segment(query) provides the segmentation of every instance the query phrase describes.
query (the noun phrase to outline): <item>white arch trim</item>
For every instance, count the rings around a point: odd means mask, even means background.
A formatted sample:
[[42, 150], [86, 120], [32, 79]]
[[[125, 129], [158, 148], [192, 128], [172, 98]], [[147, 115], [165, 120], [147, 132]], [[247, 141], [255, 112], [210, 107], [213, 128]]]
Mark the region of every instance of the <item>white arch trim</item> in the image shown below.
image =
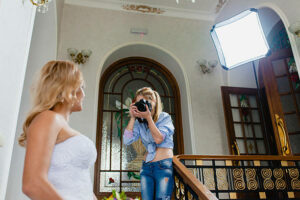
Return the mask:
[[292, 50], [296, 64], [298, 70], [298, 74], [300, 71], [300, 57], [298, 49], [296, 42], [295, 37], [293, 34], [289, 32], [288, 28], [290, 25], [290, 24], [288, 19], [284, 13], [275, 3], [269, 2], [266, 2], [259, 4], [255, 7], [259, 8], [266, 7], [271, 9], [279, 16], [283, 23], [286, 29], [286, 31], [288, 35], [290, 42]]
[[[190, 134], [192, 147], [192, 155], [196, 152], [194, 140], [193, 142], [192, 138], [196, 138], [194, 136], [194, 130], [192, 112], [191, 96], [189, 83], [188, 78], [183, 66], [182, 62], [170, 51], [166, 49], [165, 49], [158, 45], [145, 42], [128, 42], [130, 43], [125, 43], [117, 46], [113, 48], [105, 54], [99, 65], [97, 73], [97, 81], [98, 85], [95, 89], [95, 102], [98, 102], [99, 90], [101, 75], [102, 69], [106, 60], [108, 59], [110, 55], [111, 55], [119, 49], [120, 49], [127, 46], [136, 45], [145, 45], [156, 48], [166, 53], [172, 57], [178, 64], [183, 75], [184, 79], [187, 96], [189, 121], [190, 130]], [[98, 104], [95, 104], [95, 106], [94, 110], [96, 111], [95, 116], [96, 116], [95, 121], [96, 119], [95, 125], [97, 122], [97, 113], [98, 109], [97, 108]]]

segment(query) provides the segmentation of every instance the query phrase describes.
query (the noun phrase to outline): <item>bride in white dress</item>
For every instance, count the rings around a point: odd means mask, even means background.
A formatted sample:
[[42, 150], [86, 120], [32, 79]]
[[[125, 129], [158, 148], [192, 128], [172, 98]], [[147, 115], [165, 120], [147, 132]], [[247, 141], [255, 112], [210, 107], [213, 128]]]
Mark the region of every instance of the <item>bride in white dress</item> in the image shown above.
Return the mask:
[[81, 73], [77, 67], [72, 63], [67, 61], [49, 61], [41, 70], [39, 78], [33, 88], [33, 106], [26, 119], [23, 126], [23, 132], [19, 139], [19, 143], [26, 148], [26, 152], [23, 175], [23, 184], [22, 191], [30, 198], [36, 200], [93, 200], [97, 199], [93, 192], [93, 188], [90, 173], [90, 167], [92, 167], [96, 159], [96, 151], [94, 143], [85, 136], [71, 128], [68, 123], [70, 114], [82, 110], [82, 102], [84, 98], [83, 83], [83, 78]]

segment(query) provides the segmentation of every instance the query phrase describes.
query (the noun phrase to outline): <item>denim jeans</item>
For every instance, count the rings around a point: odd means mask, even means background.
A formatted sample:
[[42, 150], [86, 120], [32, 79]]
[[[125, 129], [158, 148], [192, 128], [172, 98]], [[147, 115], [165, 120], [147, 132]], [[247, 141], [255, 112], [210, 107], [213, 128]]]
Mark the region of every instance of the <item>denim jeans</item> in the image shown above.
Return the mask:
[[141, 190], [142, 200], [169, 200], [171, 199], [174, 181], [173, 170], [172, 158], [167, 158], [169, 159], [165, 159], [158, 161], [145, 163], [143, 160], [143, 163], [142, 168], [140, 172], [141, 182]]

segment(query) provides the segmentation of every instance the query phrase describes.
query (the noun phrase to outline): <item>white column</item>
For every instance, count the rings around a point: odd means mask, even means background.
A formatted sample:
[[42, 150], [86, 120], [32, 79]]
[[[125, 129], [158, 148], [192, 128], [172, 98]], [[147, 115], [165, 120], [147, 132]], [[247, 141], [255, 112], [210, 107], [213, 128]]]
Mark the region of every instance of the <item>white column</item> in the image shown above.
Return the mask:
[[25, 0], [22, 3], [22, 0], [0, 0], [0, 70], [0, 91], [1, 95], [0, 102], [0, 133], [2, 136], [2, 145], [0, 148], [0, 200], [4, 200], [6, 191], [9, 172], [14, 141], [21, 98], [27, 62], [35, 15], [35, 8], [29, 1]]

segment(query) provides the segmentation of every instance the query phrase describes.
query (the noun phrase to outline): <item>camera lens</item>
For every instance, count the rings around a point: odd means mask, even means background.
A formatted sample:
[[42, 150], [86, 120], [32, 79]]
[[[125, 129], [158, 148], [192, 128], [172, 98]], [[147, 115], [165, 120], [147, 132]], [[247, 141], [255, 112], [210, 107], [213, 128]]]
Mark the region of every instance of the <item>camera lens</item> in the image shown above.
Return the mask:
[[138, 102], [137, 102], [134, 104], [140, 112], [145, 112], [147, 110], [146, 105], [148, 106], [150, 112], [152, 110], [152, 106], [151, 105], [147, 100], [142, 99]]
[[140, 104], [138, 107], [138, 110], [142, 112], [146, 111], [145, 105], [144, 104]]

